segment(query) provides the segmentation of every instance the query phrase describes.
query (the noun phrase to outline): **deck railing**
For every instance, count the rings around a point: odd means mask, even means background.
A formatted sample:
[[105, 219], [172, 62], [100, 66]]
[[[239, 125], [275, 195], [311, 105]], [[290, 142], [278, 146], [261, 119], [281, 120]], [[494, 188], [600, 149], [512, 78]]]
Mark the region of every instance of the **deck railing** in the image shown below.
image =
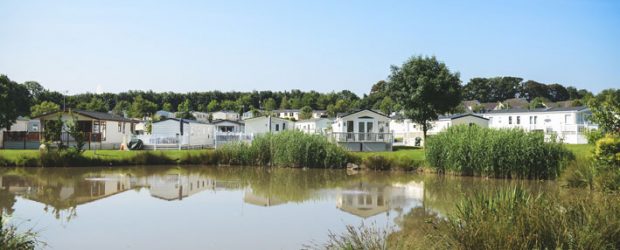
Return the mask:
[[337, 132], [333, 132], [328, 135], [333, 141], [338, 142], [378, 142], [393, 143], [393, 134], [389, 132], [385, 133], [359, 133]]

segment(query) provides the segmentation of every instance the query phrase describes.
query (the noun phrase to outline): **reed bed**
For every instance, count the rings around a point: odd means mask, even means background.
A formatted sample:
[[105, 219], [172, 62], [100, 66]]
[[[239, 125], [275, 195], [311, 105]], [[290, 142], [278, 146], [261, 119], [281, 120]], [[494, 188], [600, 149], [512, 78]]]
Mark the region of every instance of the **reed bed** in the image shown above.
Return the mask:
[[515, 129], [492, 129], [475, 126], [454, 126], [441, 133], [428, 138], [426, 146], [426, 159], [430, 166], [440, 173], [452, 173], [467, 176], [482, 176], [498, 178], [543, 179], [555, 179], [569, 160], [575, 157], [561, 143], [554, 140], [546, 142], [543, 134]]

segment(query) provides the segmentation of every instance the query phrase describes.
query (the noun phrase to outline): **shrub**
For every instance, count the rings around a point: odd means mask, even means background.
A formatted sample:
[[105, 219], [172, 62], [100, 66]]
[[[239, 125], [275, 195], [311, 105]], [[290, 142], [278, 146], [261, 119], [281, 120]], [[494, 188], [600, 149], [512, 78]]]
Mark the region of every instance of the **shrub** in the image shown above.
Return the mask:
[[620, 136], [612, 134], [608, 134], [597, 141], [592, 161], [596, 170], [596, 180], [597, 184], [601, 190], [610, 191], [616, 191], [620, 190]]
[[589, 130], [584, 133], [586, 137], [589, 144], [594, 144], [600, 139], [604, 137], [604, 133], [600, 130], [594, 129], [590, 129], [592, 130]]
[[522, 130], [513, 129], [509, 130], [505, 129], [500, 130], [470, 126], [454, 126], [441, 133], [428, 138], [426, 146], [426, 158], [429, 164], [440, 173], [449, 172], [462, 175], [473, 176], [486, 176], [499, 178], [553, 179], [558, 176], [567, 160], [575, 157], [562, 144], [553, 140], [546, 142], [543, 134], [534, 132], [529, 133]]
[[607, 134], [606, 136], [600, 139], [596, 142], [596, 146], [594, 152], [594, 158], [595, 164], [599, 166], [620, 167], [620, 136], [615, 135], [611, 134]]

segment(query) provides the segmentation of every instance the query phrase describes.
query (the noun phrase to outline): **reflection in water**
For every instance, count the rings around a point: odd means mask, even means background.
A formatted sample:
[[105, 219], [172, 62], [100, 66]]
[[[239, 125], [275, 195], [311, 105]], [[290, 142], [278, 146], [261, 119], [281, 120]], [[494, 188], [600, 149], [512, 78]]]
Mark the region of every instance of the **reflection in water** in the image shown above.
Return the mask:
[[[174, 235], [214, 235], [206, 244], [199, 236], [184, 241], [182, 248], [196, 247], [221, 248], [243, 248], [255, 247], [233, 239], [258, 237], [256, 241], [271, 237], [259, 248], [297, 248], [308, 241], [326, 236], [327, 232], [335, 227], [344, 229], [344, 225], [370, 220], [391, 225], [403, 226], [405, 218], [432, 213], [442, 217], [453, 208], [456, 201], [483, 188], [490, 188], [515, 184], [507, 181], [494, 181], [471, 178], [442, 178], [432, 175], [399, 174], [375, 172], [363, 173], [351, 176], [340, 170], [313, 170], [218, 167], [145, 167], [122, 169], [96, 168], [23, 169], [4, 169], [0, 171], [0, 209], [7, 214], [15, 213], [26, 219], [36, 218], [45, 221], [43, 215], [51, 212], [56, 220], [64, 223], [68, 229], [54, 227], [53, 221], [47, 223], [50, 244], [59, 249], [75, 248], [72, 225], [90, 241], [100, 241], [97, 248], [116, 248], [97, 233], [109, 223], [110, 228], [131, 221], [135, 229], [116, 236], [113, 242], [124, 242], [123, 235], [144, 235], [148, 237], [165, 237], [162, 232], [148, 233], [151, 228], [167, 227], [174, 230]], [[157, 215], [173, 214], [175, 219], [158, 221], [141, 215], [128, 217], [134, 207], [138, 214], [141, 206]], [[199, 221], [203, 219], [217, 226], [198, 229], [188, 228], [174, 223]], [[166, 249], [165, 245], [149, 245], [139, 239], [127, 238], [123, 244], [130, 242], [140, 242], [139, 248], [155, 248]], [[548, 190], [554, 186], [547, 183], [526, 184], [534, 188]], [[266, 220], [274, 225], [264, 229]], [[75, 219], [79, 210], [81, 214], [79, 222]], [[234, 229], [229, 232], [225, 230], [228, 226]], [[38, 206], [24, 201], [34, 201]], [[313, 228], [305, 225], [320, 225]], [[98, 222], [97, 218], [107, 218]]]

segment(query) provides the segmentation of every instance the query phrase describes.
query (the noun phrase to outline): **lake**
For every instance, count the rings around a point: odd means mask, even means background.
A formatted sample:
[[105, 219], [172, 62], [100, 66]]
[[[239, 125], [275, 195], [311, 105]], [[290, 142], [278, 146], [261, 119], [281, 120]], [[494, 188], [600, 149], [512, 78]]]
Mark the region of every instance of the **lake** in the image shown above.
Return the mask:
[[289, 169], [245, 167], [170, 167], [90, 168], [20, 168], [0, 170], [0, 208], [10, 215], [10, 221], [22, 228], [33, 228], [50, 249], [298, 249], [313, 242], [324, 243], [330, 231], [336, 233], [343, 232], [347, 225], [373, 225], [384, 228], [397, 228], [412, 210], [419, 209], [444, 217], [462, 197], [473, 194], [480, 190], [522, 184], [535, 191], [555, 192], [558, 186], [553, 182], [542, 182], [491, 180], [479, 178], [445, 177], [427, 174], [380, 172], [353, 173], [342, 170]]

